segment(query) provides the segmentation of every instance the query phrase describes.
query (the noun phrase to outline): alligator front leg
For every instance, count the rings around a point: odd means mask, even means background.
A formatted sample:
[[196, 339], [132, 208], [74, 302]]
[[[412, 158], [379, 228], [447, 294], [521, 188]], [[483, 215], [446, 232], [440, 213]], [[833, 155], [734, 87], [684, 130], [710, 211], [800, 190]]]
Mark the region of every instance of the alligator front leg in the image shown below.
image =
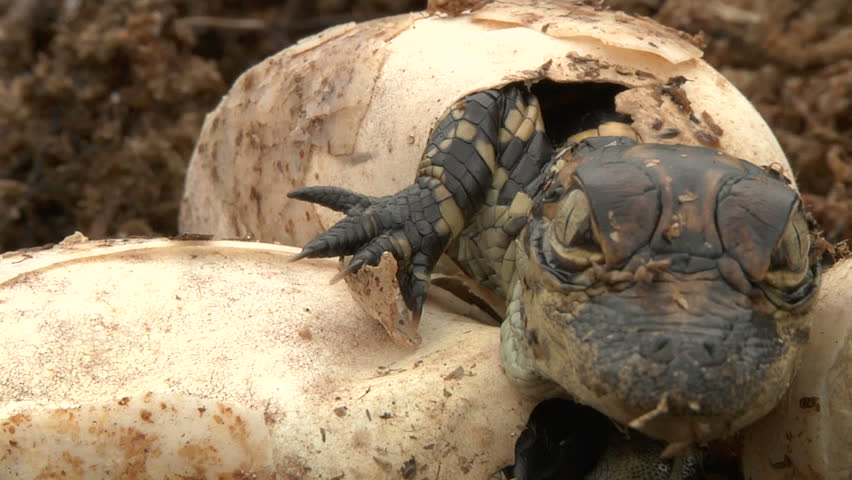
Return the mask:
[[289, 192], [289, 197], [316, 203], [347, 214], [345, 218], [309, 242], [295, 258], [353, 255], [351, 261], [335, 279], [356, 271], [364, 265], [378, 265], [384, 251], [392, 253], [398, 262], [398, 280], [406, 306], [419, 318], [425, 299], [431, 273], [440, 256], [449, 246], [483, 210], [499, 207], [505, 209], [525, 186], [538, 176], [551, 155], [551, 147], [546, 137], [537, 99], [531, 94], [513, 86], [473, 94], [461, 100], [441, 118], [431, 134], [418, 169], [416, 183], [391, 196], [371, 197], [335, 187], [323, 186], [308, 187]]

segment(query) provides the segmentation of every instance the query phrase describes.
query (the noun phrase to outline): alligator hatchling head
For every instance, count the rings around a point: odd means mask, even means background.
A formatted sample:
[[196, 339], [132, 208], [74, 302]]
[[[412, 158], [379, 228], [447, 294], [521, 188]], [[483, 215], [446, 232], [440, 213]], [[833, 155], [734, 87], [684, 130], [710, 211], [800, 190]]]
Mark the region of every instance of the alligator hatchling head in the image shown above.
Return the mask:
[[535, 202], [529, 223], [519, 238], [519, 279], [525, 342], [537, 372], [562, 386], [577, 399], [649, 435], [672, 442], [690, 442], [716, 438], [739, 429], [767, 413], [785, 393], [795, 369], [800, 348], [808, 339], [808, 327], [800, 315], [815, 296], [819, 283], [820, 269], [810, 258], [814, 242], [797, 192], [777, 173], [708, 148], [635, 143], [620, 137], [599, 137], [581, 142], [559, 158]]

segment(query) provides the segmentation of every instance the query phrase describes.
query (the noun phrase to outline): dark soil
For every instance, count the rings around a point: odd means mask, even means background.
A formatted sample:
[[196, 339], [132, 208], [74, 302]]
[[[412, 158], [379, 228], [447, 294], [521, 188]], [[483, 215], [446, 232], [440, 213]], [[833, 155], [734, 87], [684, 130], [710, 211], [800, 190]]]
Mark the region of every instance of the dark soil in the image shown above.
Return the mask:
[[[151, 0], [97, 1], [91, 0], [0, 0], [0, 252], [57, 241], [78, 229], [93, 238], [129, 235], [174, 235], [185, 170], [204, 117], [240, 72], [302, 37], [338, 23], [423, 8], [426, 0], [231, 1]], [[797, 172], [805, 198], [833, 243], [852, 237], [852, 8], [849, 0], [609, 0], [613, 7], [647, 15], [694, 34], [704, 32], [707, 60], [731, 79], [755, 104], [773, 128]]]

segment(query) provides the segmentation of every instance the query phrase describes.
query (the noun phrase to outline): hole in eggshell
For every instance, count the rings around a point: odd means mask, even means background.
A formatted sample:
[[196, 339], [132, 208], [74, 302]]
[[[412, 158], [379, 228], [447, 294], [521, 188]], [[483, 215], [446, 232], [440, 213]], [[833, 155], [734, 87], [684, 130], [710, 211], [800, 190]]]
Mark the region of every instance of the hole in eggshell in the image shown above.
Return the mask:
[[539, 99], [547, 133], [554, 145], [560, 145], [573, 134], [594, 128], [607, 121], [616, 121], [630, 124], [632, 120], [630, 116], [615, 112], [615, 96], [628, 89], [624, 86], [610, 83], [559, 83], [548, 80], [543, 80], [531, 86], [531, 90]]

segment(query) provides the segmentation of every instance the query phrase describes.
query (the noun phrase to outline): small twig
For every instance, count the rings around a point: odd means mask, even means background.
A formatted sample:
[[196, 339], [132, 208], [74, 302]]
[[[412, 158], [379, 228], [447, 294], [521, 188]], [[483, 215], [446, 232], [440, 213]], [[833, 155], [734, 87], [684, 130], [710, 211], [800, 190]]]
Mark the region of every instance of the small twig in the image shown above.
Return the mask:
[[176, 22], [190, 27], [202, 27], [218, 29], [235, 30], [266, 30], [269, 26], [265, 20], [249, 18], [231, 18], [207, 16], [192, 16], [178, 19]]

